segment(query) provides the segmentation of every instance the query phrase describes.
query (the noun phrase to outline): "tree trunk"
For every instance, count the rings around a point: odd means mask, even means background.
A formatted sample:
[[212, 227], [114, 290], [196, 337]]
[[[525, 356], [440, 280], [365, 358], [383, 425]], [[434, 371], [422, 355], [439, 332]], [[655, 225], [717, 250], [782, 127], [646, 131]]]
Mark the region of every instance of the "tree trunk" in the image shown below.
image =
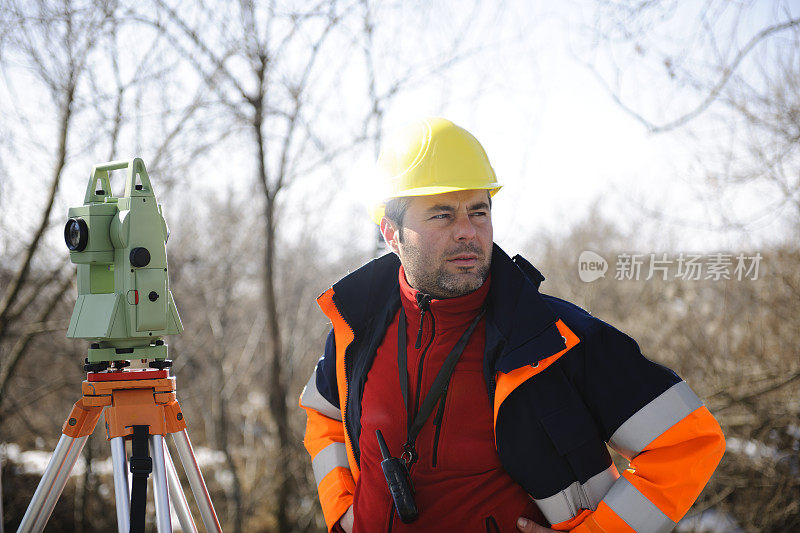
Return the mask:
[[242, 496], [241, 483], [228, 440], [228, 418], [229, 414], [227, 405], [227, 401], [223, 388], [225, 381], [225, 377], [222, 371], [222, 359], [218, 360], [219, 370], [219, 381], [220, 387], [218, 399], [218, 425], [219, 445], [225, 456], [226, 463], [232, 475], [234, 510], [233, 515], [234, 529], [234, 533], [242, 533], [243, 529], [243, 518], [244, 511], [242, 501]]
[[274, 211], [274, 203], [270, 201], [265, 218], [267, 237], [265, 245], [265, 286], [268, 328], [270, 344], [269, 404], [277, 432], [278, 453], [276, 457], [276, 518], [278, 531], [284, 532], [291, 529], [287, 511], [292, 494], [291, 447], [287, 405], [286, 404], [287, 391], [282, 369], [282, 348], [275, 288], [274, 264], [275, 232], [273, 215]]
[[275, 515], [277, 532], [291, 531], [288, 506], [292, 499], [294, 489], [292, 481], [291, 454], [291, 444], [286, 400], [287, 388], [283, 378], [282, 361], [283, 352], [275, 287], [275, 237], [276, 233], [275, 210], [275, 193], [269, 186], [266, 164], [265, 141], [262, 130], [262, 106], [255, 106], [254, 127], [258, 150], [258, 172], [264, 195], [265, 207], [264, 231], [265, 235], [264, 266], [264, 295], [269, 341], [269, 366], [268, 389], [269, 407], [276, 430], [277, 442], [277, 452], [275, 466]]

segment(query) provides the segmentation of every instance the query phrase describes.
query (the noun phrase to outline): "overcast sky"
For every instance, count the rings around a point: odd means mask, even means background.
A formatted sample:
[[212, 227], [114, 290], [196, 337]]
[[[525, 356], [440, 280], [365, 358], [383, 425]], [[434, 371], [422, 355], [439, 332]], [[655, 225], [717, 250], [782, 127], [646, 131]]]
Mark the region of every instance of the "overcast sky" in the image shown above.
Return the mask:
[[[719, 219], [716, 209], [698, 197], [702, 177], [695, 162], [704, 146], [704, 138], [689, 140], [682, 131], [658, 135], [648, 133], [645, 127], [625, 112], [615, 102], [590, 71], [576, 60], [577, 42], [587, 39], [580, 25], [591, 19], [591, 1], [509, 3], [502, 17], [477, 27], [492, 28], [498, 39], [487, 51], [453, 69], [444, 83], [425, 87], [395, 102], [387, 112], [386, 126], [401, 124], [410, 116], [441, 115], [469, 129], [483, 144], [504, 188], [495, 198], [494, 216], [496, 241], [512, 250], [517, 249], [538, 231], [560, 232], [582, 219], [595, 201], [603, 213], [625, 227], [636, 226], [658, 252], [667, 244], [683, 250], [739, 249], [775, 239], [779, 218], [770, 218], [752, 226], [748, 233], [710, 231], [706, 227]], [[640, 89], [655, 103], [670, 96], [670, 87], [647, 86]], [[358, 195], [370, 178], [366, 161], [360, 179], [347, 181], [353, 195]], [[642, 228], [642, 216], [656, 209], [675, 224], [657, 222]], [[763, 205], [754, 189], [737, 199], [741, 207]], [[762, 13], [763, 17], [751, 18], [753, 33], [770, 13]], [[736, 206], [731, 205], [726, 215], [736, 220]], [[708, 116], [696, 119], [701, 126]], [[709, 147], [718, 139], [707, 139]]]
[[[398, 58], [441, 54], [456, 34], [461, 40], [461, 49], [468, 52], [442, 75], [418, 79], [411, 89], [392, 101], [384, 113], [384, 129], [389, 130], [415, 117], [441, 115], [470, 130], [484, 146], [503, 186], [494, 201], [495, 240], [513, 253], [541, 232], [559, 235], [584, 218], [593, 204], [623, 229], [632, 227], [649, 252], [664, 251], [666, 246], [679, 250], [752, 250], [767, 241], [780, 240], [784, 234], [778, 214], [769, 214], [746, 233], [710, 231], [706, 226], [718, 220], [720, 206], [712, 206], [698, 198], [703, 175], [696, 162], [701, 150], [712, 141], [713, 132], [690, 141], [682, 131], [654, 136], [616, 104], [588, 69], [578, 61], [587, 34], [581, 25], [591, 20], [594, 2], [587, 0], [540, 2], [519, 0], [500, 3], [478, 2], [475, 11], [461, 12], [458, 3], [404, 3], [377, 25], [384, 31], [375, 38], [389, 58], [378, 67], [388, 68]], [[374, 187], [374, 148], [368, 144], [288, 190], [283, 199], [289, 222], [282, 226], [285, 236], [308, 229], [290, 218], [324, 212], [325, 222], [314, 231], [333, 249], [359, 243], [368, 250], [375, 239], [375, 229], [367, 215], [368, 191]], [[255, 199], [249, 158], [231, 158], [224, 148], [208, 155], [197, 174], [165, 205], [167, 216], [204, 193], [218, 195], [230, 186]], [[5, 216], [23, 216], [39, 202], [43, 189], [28, 185], [28, 169], [22, 169], [6, 190]], [[53, 213], [54, 218], [82, 200], [88, 169], [70, 167]], [[732, 202], [721, 207], [731, 219], [765, 205], [756, 189], [746, 189]], [[19, 70], [9, 69], [0, 88], [0, 97], [8, 97], [10, 87], [15, 87], [17, 101], [32, 103]], [[750, 34], [771, 14], [768, 2], [756, 2], [749, 14]], [[655, 103], [668, 96], [669, 87], [649, 84], [640, 93]], [[368, 102], [355, 100], [341, 104], [360, 118]], [[36, 141], [44, 145], [55, 135], [44, 126], [35, 132]], [[122, 142], [119, 158], [141, 155], [148, 164], [148, 154], [127, 153]], [[320, 183], [335, 183], [340, 193], [332, 196]], [[668, 222], [651, 218], [651, 210], [662, 213]], [[152, 176], [158, 194], [160, 177]], [[705, 115], [694, 122], [702, 127]], [[5, 235], [7, 242], [13, 242], [13, 235]]]

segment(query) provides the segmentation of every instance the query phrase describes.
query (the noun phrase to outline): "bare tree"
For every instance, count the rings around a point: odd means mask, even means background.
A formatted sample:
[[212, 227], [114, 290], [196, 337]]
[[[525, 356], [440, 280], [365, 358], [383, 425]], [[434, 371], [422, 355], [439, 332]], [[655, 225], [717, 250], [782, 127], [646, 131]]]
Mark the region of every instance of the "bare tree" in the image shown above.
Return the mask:
[[[159, 42], [155, 38], [137, 63], [128, 66], [124, 80], [118, 64], [123, 60], [115, 41], [123, 23], [114, 1], [71, 2], [18, 2], [7, 0], [0, 7], [3, 15], [0, 45], [0, 65], [6, 75], [6, 92], [10, 97], [0, 109], [8, 119], [3, 125], [11, 133], [8, 147], [0, 146], [0, 161], [12, 165], [17, 174], [28, 173], [37, 177], [27, 182], [26, 187], [36, 191], [41, 184], [37, 176], [48, 176], [43, 198], [34, 197], [35, 205], [27, 205], [30, 212], [14, 209], [14, 216], [3, 220], [4, 230], [22, 236], [21, 245], [4, 251], [1, 267], [12, 271], [0, 294], [0, 346], [11, 347], [0, 363], [0, 403], [4, 399], [3, 391], [26, 353], [28, 343], [21, 340], [37, 334], [37, 325], [23, 326], [25, 312], [50, 294], [55, 298], [42, 307], [53, 310], [67, 290], [47, 291], [51, 285], [58, 285], [73, 272], [63, 251], [54, 259], [46, 243], [49, 235], [53, 236], [52, 214], [65, 179], [70, 186], [79, 183], [68, 177], [69, 162], [74, 159], [86, 165], [79, 175], [88, 174], [87, 152], [107, 160], [119, 158], [120, 143], [128, 143], [128, 137], [123, 138], [123, 128], [128, 122], [126, 100], [134, 90], [143, 90], [164, 77], [164, 65], [158, 57]], [[171, 144], [198, 106], [196, 101], [183, 108], [170, 110], [179, 113], [179, 118], [165, 139], [151, 143], [157, 155], [154, 166], [157, 173]], [[18, 222], [32, 213], [36, 222], [31, 229]], [[112, 91], [104, 82], [107, 64], [114, 83]], [[37, 259], [44, 273], [30, 277]], [[122, 154], [134, 155], [126, 148]]]
[[[72, 302], [73, 271], [64, 248], [51, 249], [57, 230], [51, 216], [61, 207], [59, 198], [66, 187], [79, 183], [82, 191], [86, 181], [75, 181], [72, 169], [83, 168], [78, 175], [86, 176], [91, 163], [139, 155], [131, 152], [132, 94], [153, 93], [169, 69], [160, 51], [158, 36], [150, 40], [137, 33], [142, 54], [123, 54], [116, 44], [126, 22], [120, 16], [118, 2], [101, 0], [86, 2], [58, 1], [15, 2], [0, 1], [0, 60], [6, 97], [0, 104], [3, 134], [0, 144], [0, 167], [15, 171], [2, 173], [3, 200], [14, 215], [2, 218], [0, 230], [15, 235], [2, 250], [0, 296], [0, 414], [5, 423], [2, 440], [51, 442], [60, 424], [55, 418], [43, 421], [40, 415], [52, 401], [59, 416], [79, 393], [81, 353], [72, 353], [77, 343], [51, 342], [54, 335], [63, 339], [69, 314], [64, 305]], [[84, 459], [84, 473], [73, 493], [73, 512], [64, 514], [76, 530], [102, 529], [104, 522], [93, 513], [99, 508], [98, 477], [95, 468], [99, 441], [91, 438]], [[166, 136], [144, 144], [158, 155], [150, 167], [152, 173], [172, 154], [171, 143], [177, 142], [185, 128], [190, 129], [199, 98], [182, 109], [175, 100], [165, 112], [149, 103], [146, 117], [159, 110], [168, 115], [162, 123]], [[27, 365], [52, 365], [55, 358], [62, 372], [51, 375], [40, 373], [32, 380]], [[22, 421], [28, 433], [12, 428]], [[8, 192], [7, 185], [16, 185], [17, 191]], [[177, 123], [169, 117], [171, 112], [178, 115]], [[26, 488], [19, 496], [31, 497]], [[74, 356], [61, 361], [59, 355]]]
[[[589, 38], [575, 55], [592, 70], [619, 107], [655, 134], [684, 132], [697, 150], [698, 164], [704, 169], [708, 200], [722, 221], [716, 228], [742, 230], [788, 210], [792, 224], [800, 220], [800, 149], [797, 141], [800, 137], [798, 78], [800, 74], [800, 12], [794, 2], [780, 1], [771, 3], [710, 1], [697, 4], [662, 1], [632, 0], [620, 2], [598, 2], [584, 31]], [[747, 195], [756, 192], [761, 200], [745, 213], [729, 213], [725, 207], [741, 200], [736, 194], [743, 189]]]
[[[276, 235], [278, 227], [277, 204], [280, 194], [296, 179], [302, 159], [320, 141], [311, 118], [306, 116], [308, 104], [306, 92], [316, 70], [319, 57], [334, 29], [341, 24], [343, 14], [335, 4], [322, 3], [305, 11], [282, 13], [273, 5], [261, 10], [254, 3], [242, 2], [235, 10], [220, 5], [202, 9], [200, 19], [227, 29], [218, 42], [209, 41], [206, 28], [191, 26], [189, 17], [164, 2], [155, 3], [169, 24], [162, 23], [160, 17], [151, 21], [182, 49], [210, 88], [237, 128], [249, 134], [255, 160], [256, 181], [260, 189], [264, 212], [262, 228], [264, 238], [263, 265], [263, 289], [269, 344], [268, 398], [277, 440], [276, 447], [280, 456], [275, 458], [275, 513], [277, 530], [290, 530], [289, 506], [296, 492], [293, 476], [292, 448], [287, 401], [289, 395], [283, 369], [284, 349], [276, 291]], [[285, 63], [288, 53], [303, 66], [297, 70]], [[310, 44], [292, 53], [291, 47], [310, 38]]]
[[[368, 140], [376, 151], [391, 100], [408, 88], [428, 83], [484, 46], [480, 41], [468, 50], [463, 39], [473, 19], [468, 12], [444, 32], [424, 4], [407, 7], [388, 2], [322, 0], [315, 4], [286, 7], [276, 2], [202, 3], [101, 1], [77, 5], [24, 4], [7, 1], [0, 12], [0, 66], [11, 72], [18, 64], [33, 71], [81, 48], [76, 44], [94, 36], [77, 69], [58, 187], [72, 177], [71, 168], [89, 168], [92, 160], [142, 155], [156, 181], [162, 205], [180, 204], [185, 222], [179, 226], [188, 238], [172, 237], [170, 244], [171, 282], [188, 334], [170, 341], [176, 374], [195, 377], [181, 381], [181, 401], [201, 436], [197, 447], [209, 443], [222, 457], [208, 483], [232, 529], [317, 530], [322, 523], [310, 466], [300, 442], [305, 417], [295, 403], [324, 342], [327, 326], [313, 299], [323, 287], [369, 256], [368, 243], [329, 256], [315, 234], [327, 203], [347, 177], [346, 161]], [[59, 340], [57, 346], [64, 359], [53, 364], [46, 343], [63, 336], [70, 299], [50, 300], [70, 291], [70, 266], [42, 253], [49, 252], [46, 226], [14, 292], [5, 292], [4, 337], [0, 335], [0, 410], [14, 423], [4, 425], [14, 442], [26, 443], [60, 424], [57, 406], [73, 400], [85, 343]], [[42, 130], [33, 126], [37, 114], [1, 107], [19, 121], [0, 122], [10, 133], [0, 139], [0, 166], [28, 142], [41, 154], [52, 154], [52, 143], [35, 138]], [[70, 519], [77, 529], [89, 529], [101, 476], [91, 466], [97, 454], [86, 458], [87, 473], [76, 489]], [[421, 22], [431, 19], [433, 52], [424, 55], [410, 35], [402, 51], [392, 35], [408, 14]], [[179, 194], [197, 177], [231, 183], [231, 203]], [[48, 30], [47, 22], [80, 33], [67, 48], [48, 43], [60, 33]], [[314, 198], [300, 216], [294, 212], [306, 202], [291, 195], [311, 190]], [[69, 79], [59, 70], [37, 82], [44, 86]], [[52, 191], [45, 221], [59, 206], [61, 192]], [[199, 213], [208, 206], [206, 234], [197, 231]], [[0, 278], [12, 281], [20, 269], [0, 270]], [[15, 158], [11, 167], [36, 169], [28, 161]], [[41, 365], [44, 371], [36, 376], [29, 365]], [[78, 17], [97, 16], [95, 26]]]
[[[274, 3], [241, 2], [234, 7], [218, 4], [188, 7], [158, 0], [155, 12], [137, 10], [137, 19], [159, 29], [189, 62], [212, 94], [227, 128], [243, 141], [250, 158], [263, 212], [260, 224], [263, 238], [262, 286], [267, 335], [268, 365], [266, 374], [270, 413], [276, 439], [274, 510], [277, 531], [293, 529], [289, 510], [297, 492], [296, 472], [303, 470], [296, 463], [296, 435], [293, 431], [288, 405], [296, 402], [297, 391], [289, 386], [293, 369], [287, 354], [291, 352], [285, 332], [282, 304], [279, 287], [286, 283], [279, 271], [281, 225], [286, 222], [281, 203], [289, 190], [306, 176], [311, 176], [364, 141], [380, 134], [384, 103], [416, 78], [411, 67], [389, 80], [379, 80], [374, 65], [372, 38], [375, 25], [375, 8], [370, 2], [340, 2], [325, 0], [308, 6], [287, 8]], [[341, 86], [354, 83], [343, 79], [350, 58], [362, 51], [367, 75], [363, 85], [355, 88], [363, 92], [371, 105], [356, 112], [362, 117], [349, 132], [342, 132], [341, 105], [348, 100]], [[450, 53], [441, 64], [449, 64], [456, 60]], [[429, 73], [443, 67], [433, 64], [426, 67]], [[295, 309], [296, 301], [282, 303]], [[286, 256], [286, 261], [302, 260]]]
[[[109, 21], [109, 12], [104, 4], [92, 5], [76, 5], [70, 2], [8, 2], [1, 7], [6, 16], [3, 38], [0, 42], [3, 48], [4, 62], [17, 61], [26, 66], [48, 95], [55, 119], [55, 138], [46, 142], [53, 148], [43, 150], [41, 162], [51, 158], [49, 185], [37, 223], [29, 239], [25, 241], [11, 276], [0, 299], [0, 341], [7, 335], [8, 329], [39, 296], [48, 292], [43, 290], [48, 283], [57, 283], [64, 265], [58, 262], [49, 275], [30, 285], [30, 274], [35, 255], [41, 248], [46, 233], [50, 225], [50, 217], [69, 156], [70, 146], [75, 135], [73, 126], [77, 115], [86, 109], [79, 104], [81, 86], [85, 81], [88, 60], [97, 42], [97, 38]], [[0, 372], [0, 401], [3, 397], [2, 391], [25, 353], [28, 341], [38, 331], [35, 327], [28, 327], [9, 354]], [[26, 95], [14, 95], [17, 100], [12, 104], [21, 112], [29, 111], [33, 103], [26, 99]], [[62, 285], [62, 287], [44, 307], [53, 309], [68, 287]], [[36, 172], [44, 172], [45, 168], [37, 164]], [[36, 137], [35, 131], [29, 130], [29, 135]]]

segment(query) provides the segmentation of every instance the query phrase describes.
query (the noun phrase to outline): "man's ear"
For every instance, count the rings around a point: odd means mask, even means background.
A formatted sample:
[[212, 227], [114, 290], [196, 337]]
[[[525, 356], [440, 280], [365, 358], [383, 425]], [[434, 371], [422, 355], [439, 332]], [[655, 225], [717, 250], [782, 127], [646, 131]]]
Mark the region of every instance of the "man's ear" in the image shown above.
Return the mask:
[[399, 234], [400, 236], [399, 228], [396, 228], [394, 222], [384, 216], [381, 221], [380, 228], [381, 233], [388, 247], [395, 253], [399, 255]]

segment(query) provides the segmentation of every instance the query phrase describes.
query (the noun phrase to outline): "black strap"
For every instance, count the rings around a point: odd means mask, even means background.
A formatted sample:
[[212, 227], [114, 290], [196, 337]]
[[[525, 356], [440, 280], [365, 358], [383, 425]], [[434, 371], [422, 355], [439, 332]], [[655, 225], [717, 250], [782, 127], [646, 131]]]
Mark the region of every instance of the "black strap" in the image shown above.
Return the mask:
[[130, 514], [130, 533], [143, 533], [145, 529], [145, 517], [147, 497], [147, 479], [152, 470], [152, 460], [149, 454], [148, 438], [149, 434], [149, 425], [133, 425], [132, 454], [130, 458], [130, 470], [132, 474]]
[[402, 396], [407, 413], [407, 438], [406, 443], [403, 447], [403, 458], [409, 467], [417, 460], [417, 454], [415, 448], [415, 441], [424, 424], [430, 416], [439, 400], [446, 389], [455, 367], [466, 346], [473, 331], [484, 314], [484, 309], [475, 317], [469, 326], [461, 336], [445, 360], [438, 372], [430, 388], [412, 421], [412, 415], [409, 410], [406, 331], [407, 323], [405, 312], [401, 310], [399, 318], [398, 331], [398, 362], [399, 378]]

